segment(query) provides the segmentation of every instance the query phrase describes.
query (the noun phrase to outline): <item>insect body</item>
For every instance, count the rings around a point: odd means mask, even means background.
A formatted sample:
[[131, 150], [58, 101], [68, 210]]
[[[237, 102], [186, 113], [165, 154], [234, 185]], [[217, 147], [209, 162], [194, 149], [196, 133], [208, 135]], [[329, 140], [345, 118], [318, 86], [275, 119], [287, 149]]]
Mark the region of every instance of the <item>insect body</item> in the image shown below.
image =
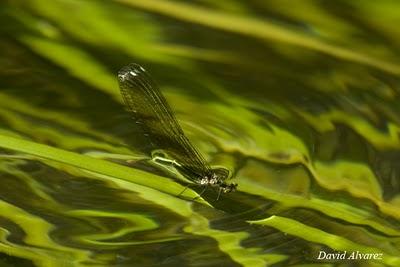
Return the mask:
[[205, 187], [204, 192], [208, 186], [219, 189], [218, 198], [221, 192], [228, 193], [236, 190], [237, 184], [225, 182], [229, 175], [229, 171], [224, 168], [211, 168], [204, 158], [192, 144], [185, 135], [169, 105], [155, 83], [143, 67], [137, 64], [129, 64], [121, 69], [118, 74], [119, 85], [124, 102], [128, 110], [137, 124], [141, 127], [144, 133], [148, 138], [152, 148], [166, 152], [173, 160], [164, 159], [160, 161], [168, 162], [185, 177], [194, 183]]

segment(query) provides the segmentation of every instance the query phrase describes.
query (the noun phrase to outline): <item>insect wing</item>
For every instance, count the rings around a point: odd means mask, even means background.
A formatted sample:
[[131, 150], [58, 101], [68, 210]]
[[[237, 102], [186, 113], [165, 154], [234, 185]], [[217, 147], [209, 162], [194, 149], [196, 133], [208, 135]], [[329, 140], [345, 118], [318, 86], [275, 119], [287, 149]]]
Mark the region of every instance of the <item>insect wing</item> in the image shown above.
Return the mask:
[[144, 135], [148, 137], [153, 149], [160, 149], [164, 151], [181, 165], [178, 169], [188, 178], [194, 180], [200, 179], [209, 173], [211, 169], [205, 160], [188, 139], [185, 135], [166, 100], [155, 83], [143, 67], [137, 64], [131, 64], [122, 68], [118, 74], [119, 85], [124, 102], [128, 110], [137, 124], [142, 128]]

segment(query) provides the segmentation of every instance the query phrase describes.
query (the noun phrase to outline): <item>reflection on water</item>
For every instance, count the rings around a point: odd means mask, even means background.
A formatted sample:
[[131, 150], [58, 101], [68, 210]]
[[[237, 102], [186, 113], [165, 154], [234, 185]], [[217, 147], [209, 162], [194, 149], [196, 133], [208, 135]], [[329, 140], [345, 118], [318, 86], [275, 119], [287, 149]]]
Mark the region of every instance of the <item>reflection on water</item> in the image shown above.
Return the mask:
[[[2, 182], [0, 190], [0, 266], [301, 266], [400, 266], [400, 203], [399, 78], [398, 51], [400, 35], [396, 22], [398, 3], [389, 0], [376, 2], [264, 1], [149, 1], [120, 0], [110, 1], [52, 1], [30, 0], [23, 3], [8, 1], [3, 5], [0, 46], [3, 52], [0, 62], [0, 177]], [[123, 109], [116, 79], [117, 70], [131, 62], [138, 62], [150, 70], [175, 112], [187, 135], [212, 165], [227, 166], [234, 174], [233, 182], [239, 183], [238, 192], [226, 194], [217, 202], [214, 190], [207, 190], [198, 201], [191, 201], [203, 188], [192, 185], [179, 197], [187, 182], [172, 169], [160, 166], [150, 160], [148, 143]], [[382, 255], [376, 260], [317, 260], [320, 250], [327, 253], [341, 252]]]

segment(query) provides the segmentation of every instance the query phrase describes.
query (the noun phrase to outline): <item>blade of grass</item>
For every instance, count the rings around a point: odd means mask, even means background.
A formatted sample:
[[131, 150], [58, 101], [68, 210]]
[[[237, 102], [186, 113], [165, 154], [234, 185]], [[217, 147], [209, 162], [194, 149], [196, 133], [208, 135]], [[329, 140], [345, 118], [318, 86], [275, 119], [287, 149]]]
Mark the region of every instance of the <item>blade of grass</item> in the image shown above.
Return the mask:
[[[103, 160], [53, 147], [18, 138], [0, 134], [0, 147], [33, 155], [41, 158], [59, 162], [95, 173], [112, 177], [140, 185], [152, 188], [165, 193], [175, 195], [182, 191], [184, 187], [181, 185], [172, 181], [157, 175], [121, 165]], [[198, 194], [188, 188], [187, 193], [194, 197]]]

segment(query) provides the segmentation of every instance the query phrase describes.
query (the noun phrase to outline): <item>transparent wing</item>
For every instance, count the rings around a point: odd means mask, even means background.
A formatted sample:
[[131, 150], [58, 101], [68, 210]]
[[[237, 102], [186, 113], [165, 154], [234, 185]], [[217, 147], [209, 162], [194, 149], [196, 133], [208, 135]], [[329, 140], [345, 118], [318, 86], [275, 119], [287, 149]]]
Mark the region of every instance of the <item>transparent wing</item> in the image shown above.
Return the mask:
[[137, 64], [129, 64], [121, 69], [118, 74], [119, 85], [124, 102], [128, 110], [138, 126], [142, 128], [144, 135], [148, 137], [151, 144], [154, 149], [160, 149], [164, 151], [180, 165], [179, 170], [188, 178], [194, 180], [200, 179], [210, 173], [211, 169], [203, 157], [191, 143], [185, 135], [166, 100], [155, 83], [143, 67]]

